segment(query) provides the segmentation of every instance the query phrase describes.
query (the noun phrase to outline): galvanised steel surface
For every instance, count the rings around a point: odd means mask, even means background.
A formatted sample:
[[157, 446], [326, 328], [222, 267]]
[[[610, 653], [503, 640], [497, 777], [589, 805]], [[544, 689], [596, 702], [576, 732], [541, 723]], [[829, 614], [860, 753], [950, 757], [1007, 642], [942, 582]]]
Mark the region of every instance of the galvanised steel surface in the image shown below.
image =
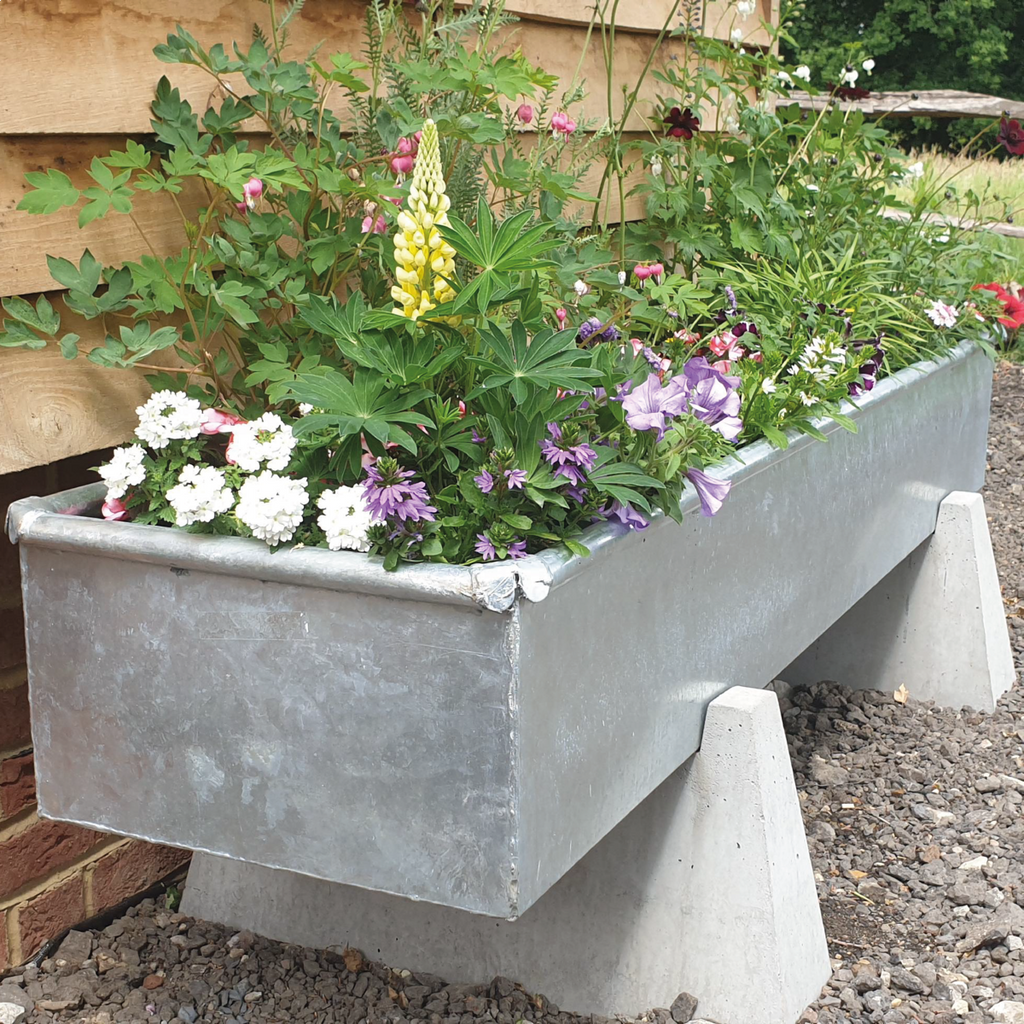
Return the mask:
[[857, 436], [823, 422], [829, 443], [799, 437], [783, 452], [758, 442], [715, 472], [735, 482], [729, 500], [714, 521], [701, 519], [694, 492], [684, 495], [685, 522], [658, 521], [640, 535], [603, 523], [588, 534], [589, 560], [553, 550], [512, 563], [474, 567], [416, 566], [388, 574], [363, 554], [307, 549], [270, 553], [260, 542], [105, 522], [95, 517], [103, 488], [94, 486], [12, 505], [7, 526], [21, 547], [39, 806], [45, 816], [505, 918], [518, 916], [697, 749], [706, 705], [733, 684], [763, 686], [934, 531], [939, 501], [951, 490], [976, 490], [982, 485], [992, 368], [984, 354], [964, 344], [950, 358], [902, 371], [857, 402]]

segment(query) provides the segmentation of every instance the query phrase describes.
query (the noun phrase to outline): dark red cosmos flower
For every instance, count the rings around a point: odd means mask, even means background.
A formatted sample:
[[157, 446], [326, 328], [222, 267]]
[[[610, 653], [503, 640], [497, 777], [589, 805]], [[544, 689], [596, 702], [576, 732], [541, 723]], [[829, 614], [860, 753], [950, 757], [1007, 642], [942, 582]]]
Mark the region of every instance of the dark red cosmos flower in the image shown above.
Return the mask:
[[997, 299], [1002, 303], [1005, 316], [998, 318], [998, 322], [1011, 330], [1016, 330], [1024, 326], [1024, 300], [1014, 296], [998, 283], [976, 284], [971, 290], [986, 290], [995, 293]]
[[868, 98], [871, 95], [870, 90], [854, 86], [837, 86], [833, 83], [827, 83], [826, 89], [840, 100], [859, 100]]
[[1004, 116], [1001, 120], [997, 140], [1012, 155], [1024, 155], [1024, 132], [1019, 121], [1015, 119], [1009, 119]]
[[670, 109], [668, 116], [664, 118], [663, 122], [666, 126], [666, 134], [672, 137], [679, 138], [692, 139], [694, 133], [700, 130], [700, 119], [694, 115], [689, 107], [682, 110], [677, 106]]

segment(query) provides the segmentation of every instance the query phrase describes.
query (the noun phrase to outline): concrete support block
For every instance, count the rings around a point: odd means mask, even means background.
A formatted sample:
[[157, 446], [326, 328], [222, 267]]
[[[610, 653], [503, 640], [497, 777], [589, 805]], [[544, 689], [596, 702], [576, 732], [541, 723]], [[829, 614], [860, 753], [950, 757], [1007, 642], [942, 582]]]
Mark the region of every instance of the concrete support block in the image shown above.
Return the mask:
[[991, 713], [999, 697], [1011, 687], [1015, 678], [1013, 658], [982, 496], [976, 493], [954, 491], [941, 502], [934, 534], [889, 574], [780, 675], [786, 682], [802, 686], [828, 678], [858, 688], [893, 690], [904, 684], [912, 697], [954, 707], [968, 706]]
[[669, 1006], [682, 990], [699, 997], [698, 1015], [725, 1024], [792, 1024], [830, 976], [830, 966], [801, 815], [776, 696], [770, 692], [736, 686], [709, 704], [700, 751], [669, 778], [516, 921], [505, 921], [202, 854], [194, 858], [182, 908], [189, 914], [308, 946], [353, 945], [393, 966], [432, 973], [460, 983], [484, 982], [501, 973], [569, 1010], [609, 1015]]

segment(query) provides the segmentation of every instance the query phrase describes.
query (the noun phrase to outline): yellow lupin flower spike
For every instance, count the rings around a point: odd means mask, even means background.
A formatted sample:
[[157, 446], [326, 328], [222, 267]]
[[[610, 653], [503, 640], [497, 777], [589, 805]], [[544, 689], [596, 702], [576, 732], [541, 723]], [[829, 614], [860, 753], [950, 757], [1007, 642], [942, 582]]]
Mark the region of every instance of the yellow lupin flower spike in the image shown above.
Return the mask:
[[392, 298], [399, 304], [392, 312], [416, 320], [440, 304], [453, 300], [455, 293], [449, 282], [453, 276], [455, 250], [443, 240], [437, 226], [449, 225], [447, 213], [450, 206], [442, 170], [438, 133], [434, 122], [428, 118], [424, 123], [406, 207], [398, 216], [399, 229], [394, 236], [397, 284], [392, 287]]

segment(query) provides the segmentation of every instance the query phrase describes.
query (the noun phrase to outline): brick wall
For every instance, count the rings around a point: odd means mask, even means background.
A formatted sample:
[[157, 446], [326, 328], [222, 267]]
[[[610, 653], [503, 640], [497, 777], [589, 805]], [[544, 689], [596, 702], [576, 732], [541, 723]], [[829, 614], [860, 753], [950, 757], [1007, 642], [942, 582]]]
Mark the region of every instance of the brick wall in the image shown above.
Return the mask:
[[[31, 742], [17, 549], [0, 536], [0, 968], [29, 959], [41, 945], [64, 929], [117, 904], [161, 879], [188, 859], [187, 852], [124, 839], [38, 818], [35, 812], [35, 781]], [[102, 460], [101, 454], [93, 454], [18, 473], [0, 476], [0, 521], [11, 501], [30, 495], [42, 495], [96, 479], [87, 469]]]

